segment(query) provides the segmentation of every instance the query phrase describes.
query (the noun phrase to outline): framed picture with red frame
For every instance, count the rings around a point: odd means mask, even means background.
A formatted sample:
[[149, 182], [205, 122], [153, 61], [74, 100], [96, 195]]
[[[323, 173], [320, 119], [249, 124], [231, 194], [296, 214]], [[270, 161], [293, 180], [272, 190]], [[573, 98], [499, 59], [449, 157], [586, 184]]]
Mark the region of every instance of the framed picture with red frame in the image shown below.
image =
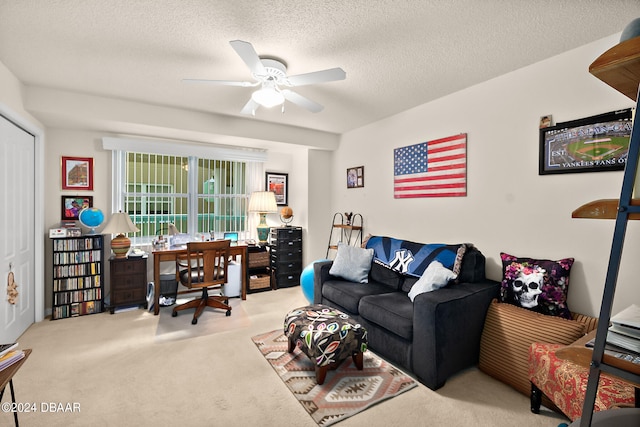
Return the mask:
[[63, 156], [61, 159], [61, 167], [62, 189], [65, 190], [93, 190], [93, 158], [89, 157], [69, 157]]

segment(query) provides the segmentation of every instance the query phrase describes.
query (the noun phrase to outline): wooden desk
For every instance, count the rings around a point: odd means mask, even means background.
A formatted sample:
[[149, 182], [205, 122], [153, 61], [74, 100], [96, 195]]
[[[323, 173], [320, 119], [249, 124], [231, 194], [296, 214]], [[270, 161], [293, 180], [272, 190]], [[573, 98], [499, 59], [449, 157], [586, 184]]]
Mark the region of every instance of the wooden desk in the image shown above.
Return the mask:
[[[12, 403], [16, 403], [15, 394], [12, 379], [13, 377], [28, 358], [32, 351], [31, 349], [23, 349], [24, 357], [10, 366], [0, 372], [0, 401], [2, 399], [6, 385], [9, 384], [12, 399]], [[18, 426], [18, 410], [14, 411], [14, 416], [15, 426]]]
[[[171, 261], [175, 262], [178, 256], [181, 255], [186, 254], [186, 245], [175, 248], [155, 250], [152, 252], [154, 265], [154, 314], [159, 315], [160, 274], [160, 263], [163, 261]], [[237, 257], [240, 256], [241, 272], [241, 296], [242, 300], [246, 300], [247, 268], [247, 245], [243, 244], [238, 244], [230, 246], [230, 254], [233, 259], [237, 261]]]

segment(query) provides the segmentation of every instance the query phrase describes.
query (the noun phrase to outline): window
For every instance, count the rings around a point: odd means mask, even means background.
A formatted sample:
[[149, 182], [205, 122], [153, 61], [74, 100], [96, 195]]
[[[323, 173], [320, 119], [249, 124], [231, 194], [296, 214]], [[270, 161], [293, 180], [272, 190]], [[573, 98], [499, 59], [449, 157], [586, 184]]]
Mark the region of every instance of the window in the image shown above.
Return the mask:
[[247, 162], [220, 160], [147, 153], [125, 152], [118, 158], [122, 159], [123, 183], [120, 199], [123, 210], [127, 212], [140, 231], [130, 236], [137, 243], [144, 243], [158, 235], [167, 234], [170, 222], [181, 232], [196, 236], [203, 235], [208, 239], [211, 232], [217, 237], [228, 231], [243, 233], [246, 229], [246, 217], [248, 194], [246, 178]]
[[198, 170], [197, 179], [197, 194], [198, 230], [213, 230], [217, 233], [228, 232], [245, 232], [248, 198], [248, 192], [245, 178], [246, 174], [246, 166], [245, 162], [197, 159]]
[[140, 231], [129, 236], [134, 244], [147, 244], [159, 234], [166, 234], [170, 223], [174, 224], [180, 232], [208, 237], [210, 232], [215, 233], [214, 237], [221, 238], [224, 232], [238, 232], [241, 240], [252, 237], [255, 233], [256, 215], [247, 216], [248, 196], [254, 191], [262, 190], [264, 182], [264, 162], [268, 159], [266, 150], [244, 147], [235, 147], [210, 143], [199, 143], [153, 139], [118, 137], [102, 137], [103, 149], [112, 151], [112, 212], [123, 211], [128, 213]]

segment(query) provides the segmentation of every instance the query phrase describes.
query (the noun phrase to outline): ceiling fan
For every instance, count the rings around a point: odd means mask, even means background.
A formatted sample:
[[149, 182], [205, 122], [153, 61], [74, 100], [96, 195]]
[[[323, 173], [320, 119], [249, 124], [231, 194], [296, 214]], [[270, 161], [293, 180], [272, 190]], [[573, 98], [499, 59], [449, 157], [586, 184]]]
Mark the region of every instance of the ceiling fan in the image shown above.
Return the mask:
[[241, 110], [242, 114], [255, 114], [256, 109], [260, 106], [270, 108], [281, 104], [284, 113], [284, 102], [287, 100], [314, 113], [322, 111], [324, 107], [320, 104], [305, 97], [289, 89], [280, 87], [294, 87], [346, 79], [346, 72], [340, 68], [335, 68], [291, 76], [287, 76], [285, 63], [278, 59], [270, 57], [260, 57], [250, 43], [239, 40], [229, 41], [232, 47], [250, 69], [255, 82], [242, 81], [192, 79], [183, 79], [184, 82], [205, 83], [231, 86], [252, 87], [261, 86], [257, 91], [253, 92], [250, 99]]

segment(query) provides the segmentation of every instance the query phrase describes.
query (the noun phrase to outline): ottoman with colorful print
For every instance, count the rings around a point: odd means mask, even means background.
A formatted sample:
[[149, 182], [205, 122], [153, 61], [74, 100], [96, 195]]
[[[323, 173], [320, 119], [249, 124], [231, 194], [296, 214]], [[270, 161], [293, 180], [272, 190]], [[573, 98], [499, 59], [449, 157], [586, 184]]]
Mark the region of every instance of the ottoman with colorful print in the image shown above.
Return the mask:
[[291, 311], [286, 316], [284, 322], [284, 332], [288, 340], [288, 352], [292, 352], [297, 345], [316, 365], [316, 382], [323, 385], [328, 369], [334, 369], [344, 360], [351, 356], [358, 370], [363, 370], [363, 353], [367, 348], [367, 330], [347, 315], [336, 309], [319, 304], [297, 308]]

